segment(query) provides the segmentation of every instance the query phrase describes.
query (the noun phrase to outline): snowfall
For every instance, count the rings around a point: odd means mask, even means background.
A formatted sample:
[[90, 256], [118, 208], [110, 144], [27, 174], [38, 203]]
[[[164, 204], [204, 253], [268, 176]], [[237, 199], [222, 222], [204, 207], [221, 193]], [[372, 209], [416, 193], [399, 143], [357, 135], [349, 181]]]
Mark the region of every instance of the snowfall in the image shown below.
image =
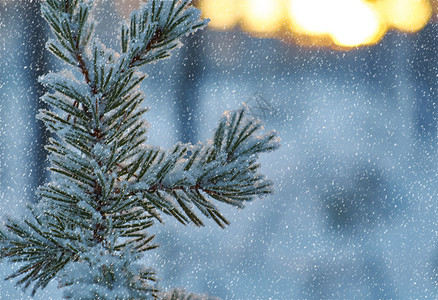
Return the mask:
[[[415, 36], [390, 31], [378, 45], [347, 51], [304, 47], [278, 40], [252, 37], [237, 29], [226, 32], [205, 31], [187, 40], [185, 45], [195, 45], [196, 58], [183, 48], [170, 59], [142, 69], [149, 74], [143, 85], [150, 111], [145, 115], [150, 127], [148, 143], [168, 148], [181, 138], [182, 130], [190, 129], [189, 139], [193, 142], [208, 140], [223, 111], [239, 108], [244, 103], [265, 122], [265, 130], [277, 129], [281, 138], [281, 149], [261, 157], [262, 172], [274, 182], [275, 193], [247, 204], [243, 211], [220, 205], [222, 213], [232, 222], [228, 228], [222, 229], [208, 221], [205, 227], [183, 226], [169, 217], [163, 225], [155, 224], [156, 242], [162, 246], [144, 256], [144, 264], [156, 268], [162, 288], [181, 287], [191, 292], [206, 293], [224, 299], [321, 299], [438, 298], [438, 268], [438, 106], [437, 93], [438, 55], [437, 24], [430, 24]], [[31, 193], [30, 178], [32, 164], [29, 160], [32, 144], [32, 123], [25, 105], [29, 101], [28, 86], [23, 74], [27, 71], [18, 50], [22, 42], [19, 11], [7, 16], [0, 7], [0, 158], [0, 214], [20, 215]], [[99, 38], [117, 48], [113, 33], [115, 16], [101, 8], [97, 18], [104, 18], [98, 28]], [[0, 281], [0, 299], [26, 299], [30, 294], [15, 287], [14, 281]], [[177, 110], [182, 91], [188, 89], [190, 106], [187, 120], [178, 122]], [[55, 282], [46, 289], [37, 293], [34, 299], [58, 299], [62, 296]], [[1, 263], [0, 278], [11, 274], [11, 264]], [[187, 69], [195, 71], [194, 80], [188, 80]], [[8, 22], [1, 22], [3, 15]]]

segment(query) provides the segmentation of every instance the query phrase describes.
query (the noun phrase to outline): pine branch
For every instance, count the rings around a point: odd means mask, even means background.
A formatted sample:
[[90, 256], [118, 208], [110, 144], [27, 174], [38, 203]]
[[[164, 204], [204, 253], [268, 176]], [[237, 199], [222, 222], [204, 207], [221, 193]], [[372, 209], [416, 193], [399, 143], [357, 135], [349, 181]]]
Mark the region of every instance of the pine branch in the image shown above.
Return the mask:
[[9, 219], [6, 226], [8, 232], [0, 232], [0, 258], [6, 258], [13, 262], [17, 262], [22, 263], [20, 268], [5, 279], [21, 277], [17, 284], [21, 284], [25, 288], [29, 287], [31, 283], [35, 282], [32, 292], [33, 296], [37, 289], [46, 287], [49, 282], [54, 278], [59, 270], [77, 257], [77, 252], [70, 248], [65, 244], [63, 239], [58, 239], [51, 234], [50, 229], [42, 227], [42, 223], [48, 221], [43, 217], [39, 217], [36, 211], [31, 210], [32, 216], [21, 221]]
[[[246, 109], [242, 109], [225, 115], [220, 122], [215, 132], [213, 140], [203, 145], [187, 145], [177, 144], [171, 152], [166, 154], [162, 150], [152, 149], [145, 150], [140, 158], [127, 167], [131, 170], [126, 179], [136, 178], [130, 181], [128, 190], [131, 195], [142, 196], [144, 200], [167, 214], [177, 215], [177, 219], [185, 224], [189, 219], [197, 226], [205, 225], [193, 211], [194, 206], [205, 216], [214, 220], [220, 227], [230, 224], [219, 212], [217, 207], [208, 199], [212, 199], [242, 208], [245, 202], [252, 200], [257, 196], [272, 193], [272, 182], [265, 179], [263, 175], [258, 173], [259, 165], [255, 163], [260, 153], [275, 150], [278, 146], [278, 139], [275, 132], [270, 132], [262, 136], [255, 135], [262, 127], [259, 121], [245, 117]], [[190, 150], [191, 154], [187, 155]]]
[[192, 145], [178, 144], [169, 151], [146, 146], [147, 129], [142, 116], [147, 110], [141, 106], [144, 98], [139, 86], [146, 77], [137, 67], [168, 57], [173, 49], [180, 46], [179, 38], [205, 26], [207, 21], [201, 20], [199, 11], [191, 6], [189, 0], [152, 0], [131, 14], [129, 23], [123, 24], [121, 31], [121, 54], [108, 48], [92, 35], [95, 23], [92, 17], [93, 0], [45, 0], [42, 4], [42, 13], [55, 37], [47, 42], [47, 49], [67, 64], [68, 69], [42, 76], [39, 80], [52, 91], [41, 97], [52, 109], [41, 110], [38, 116], [55, 135], [46, 147], [50, 154], [52, 180], [37, 191], [42, 201], [22, 221], [8, 220], [5, 229], [0, 230], [0, 258], [22, 263], [21, 267], [8, 278], [20, 278], [18, 284], [26, 288], [33, 284], [33, 293], [57, 277], [64, 290], [64, 298], [120, 298], [139, 299], [157, 297], [154, 272], [137, 264], [141, 253], [157, 247], [148, 231], [156, 219], [161, 222], [160, 212], [167, 213], [186, 225], [190, 221], [199, 227], [205, 224], [194, 209], [224, 228], [229, 223], [214, 204], [213, 200], [240, 207], [246, 202], [272, 191], [272, 183], [259, 173], [258, 155], [278, 148], [276, 133], [272, 132], [258, 136], [262, 126], [258, 121], [245, 117], [245, 109], [225, 114], [220, 122], [212, 140], [204, 144]]

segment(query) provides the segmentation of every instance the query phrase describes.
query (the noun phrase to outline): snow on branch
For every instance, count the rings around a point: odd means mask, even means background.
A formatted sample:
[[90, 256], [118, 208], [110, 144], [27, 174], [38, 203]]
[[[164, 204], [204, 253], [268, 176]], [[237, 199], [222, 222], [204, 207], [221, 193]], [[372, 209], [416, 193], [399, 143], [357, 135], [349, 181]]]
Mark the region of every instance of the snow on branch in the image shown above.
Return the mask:
[[42, 76], [39, 80], [50, 89], [42, 98], [51, 108], [39, 112], [38, 117], [55, 135], [45, 147], [49, 152], [51, 180], [37, 190], [41, 201], [29, 209], [28, 213], [22, 220], [8, 219], [0, 229], [0, 258], [21, 264], [9, 278], [19, 278], [17, 283], [26, 289], [33, 284], [33, 293], [57, 278], [66, 299], [116, 299], [120, 298], [139, 299], [159, 297], [154, 271], [140, 265], [142, 253], [157, 248], [149, 231], [155, 220], [162, 222], [161, 213], [169, 214], [184, 224], [191, 222], [199, 227], [205, 225], [198, 212], [225, 228], [229, 223], [213, 203], [217, 201], [240, 207], [247, 201], [272, 192], [272, 183], [259, 172], [258, 155], [277, 149], [279, 144], [277, 134], [273, 131], [259, 135], [263, 125], [257, 119], [249, 118], [245, 108], [227, 113], [221, 119], [211, 141], [194, 145], [177, 143], [170, 151], [148, 146], [146, 142], [147, 127], [142, 115], [148, 110], [142, 107], [144, 96], [138, 86], [147, 77], [138, 70], [139, 66], [170, 56], [171, 50], [181, 45], [178, 39], [205, 26], [208, 21], [201, 19], [199, 10], [191, 6], [189, 0], [151, 0], [131, 14], [130, 21], [121, 26], [121, 54], [107, 47], [92, 34], [96, 23], [92, 17], [93, 0], [45, 0], [40, 8], [54, 35], [46, 46], [52, 53], [67, 64], [64, 70]]
[[244, 202], [252, 200], [256, 196], [272, 193], [272, 182], [265, 179], [263, 175], [258, 172], [259, 166], [256, 162], [260, 153], [274, 150], [279, 147], [278, 139], [274, 130], [261, 136], [257, 135], [258, 131], [263, 127], [260, 121], [246, 117], [246, 108], [224, 114], [214, 134], [214, 139], [204, 144], [192, 145], [178, 144], [168, 153], [155, 149], [149, 149], [144, 152], [139, 160], [135, 161], [127, 168], [132, 170], [127, 179], [136, 178], [130, 181], [128, 191], [134, 195], [140, 195], [158, 209], [173, 215], [184, 224], [188, 221], [187, 216], [195, 225], [204, 226], [203, 222], [197, 217], [192, 208], [196, 207], [206, 216], [213, 219], [222, 227], [228, 223], [210, 199], [214, 199], [234, 206], [243, 207]]

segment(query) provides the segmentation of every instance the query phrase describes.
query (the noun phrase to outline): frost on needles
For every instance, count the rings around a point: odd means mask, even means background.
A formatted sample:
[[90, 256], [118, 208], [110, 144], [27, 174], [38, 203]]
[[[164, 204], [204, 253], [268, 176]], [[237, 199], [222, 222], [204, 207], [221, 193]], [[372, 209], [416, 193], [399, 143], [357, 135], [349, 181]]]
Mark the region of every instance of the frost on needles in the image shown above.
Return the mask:
[[[0, 258], [19, 263], [16, 271], [7, 278], [16, 278], [23, 288], [32, 287], [33, 293], [56, 279], [66, 299], [134, 299], [165, 298], [167, 294], [161, 293], [156, 283], [155, 272], [141, 264], [142, 253], [157, 247], [148, 231], [155, 221], [161, 222], [161, 213], [172, 216], [183, 224], [204, 225], [203, 215], [223, 227], [230, 224], [214, 205], [217, 201], [240, 207], [254, 198], [272, 192], [272, 183], [259, 173], [257, 160], [260, 153], [271, 151], [279, 147], [275, 131], [259, 135], [262, 124], [257, 120], [247, 117], [245, 109], [224, 113], [211, 140], [203, 144], [192, 145], [179, 143], [169, 150], [148, 146], [146, 142], [146, 126], [142, 116], [147, 111], [142, 104], [144, 97], [138, 86], [147, 77], [137, 69], [141, 66], [168, 57], [172, 49], [180, 46], [179, 38], [205, 26], [207, 21], [201, 19], [200, 11], [190, 5], [189, 0], [179, 1], [151, 0], [133, 13], [120, 29], [120, 53], [105, 46], [92, 33], [96, 23], [92, 17], [93, 0], [45, 0], [42, 4], [42, 13], [54, 36], [47, 43], [48, 50], [67, 64], [64, 70], [41, 77], [40, 81], [50, 90], [42, 98], [52, 109], [40, 111], [38, 116], [55, 136], [45, 148], [50, 152], [51, 181], [38, 189], [40, 203], [31, 207], [21, 219], [8, 218], [0, 232]], [[172, 295], [185, 295], [175, 291]]]

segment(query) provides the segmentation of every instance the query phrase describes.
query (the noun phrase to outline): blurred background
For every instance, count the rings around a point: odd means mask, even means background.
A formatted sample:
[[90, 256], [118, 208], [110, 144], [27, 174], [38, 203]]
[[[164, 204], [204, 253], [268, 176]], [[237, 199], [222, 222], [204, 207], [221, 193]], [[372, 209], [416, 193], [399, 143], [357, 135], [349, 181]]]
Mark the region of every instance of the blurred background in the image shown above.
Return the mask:
[[[438, 298], [438, 172], [437, 23], [438, 1], [410, 0], [200, 0], [195, 3], [211, 21], [207, 29], [184, 39], [184, 46], [168, 60], [144, 67], [149, 76], [143, 84], [147, 98], [150, 144], [169, 147], [179, 140], [196, 143], [210, 138], [217, 121], [224, 111], [237, 108], [246, 102], [251, 113], [265, 120], [265, 128], [277, 130], [282, 139], [282, 149], [261, 157], [262, 171], [275, 182], [275, 194], [248, 204], [244, 211], [222, 206], [232, 225], [223, 231], [210, 222], [205, 228], [184, 227], [169, 218], [164, 226], [156, 224], [157, 241], [163, 246], [145, 258], [145, 263], [156, 268], [164, 288], [179, 286], [194, 292], [206, 293], [225, 299], [321, 299]], [[49, 70], [62, 68], [43, 48], [49, 33], [38, 12], [40, 2], [27, 0], [0, 0], [0, 214], [20, 214], [27, 201], [35, 202], [33, 191], [45, 180], [46, 154], [42, 147], [48, 137], [34, 116], [42, 104], [37, 99], [43, 92], [35, 78]], [[99, 0], [96, 10], [97, 36], [116, 50], [119, 46], [114, 34], [123, 18], [139, 5], [140, 0]], [[28, 296], [15, 289], [13, 282], [0, 281], [0, 299], [21, 299]], [[35, 297], [42, 299], [59, 299], [60, 293], [55, 284]], [[10, 265], [0, 264], [0, 276], [8, 275]]]

